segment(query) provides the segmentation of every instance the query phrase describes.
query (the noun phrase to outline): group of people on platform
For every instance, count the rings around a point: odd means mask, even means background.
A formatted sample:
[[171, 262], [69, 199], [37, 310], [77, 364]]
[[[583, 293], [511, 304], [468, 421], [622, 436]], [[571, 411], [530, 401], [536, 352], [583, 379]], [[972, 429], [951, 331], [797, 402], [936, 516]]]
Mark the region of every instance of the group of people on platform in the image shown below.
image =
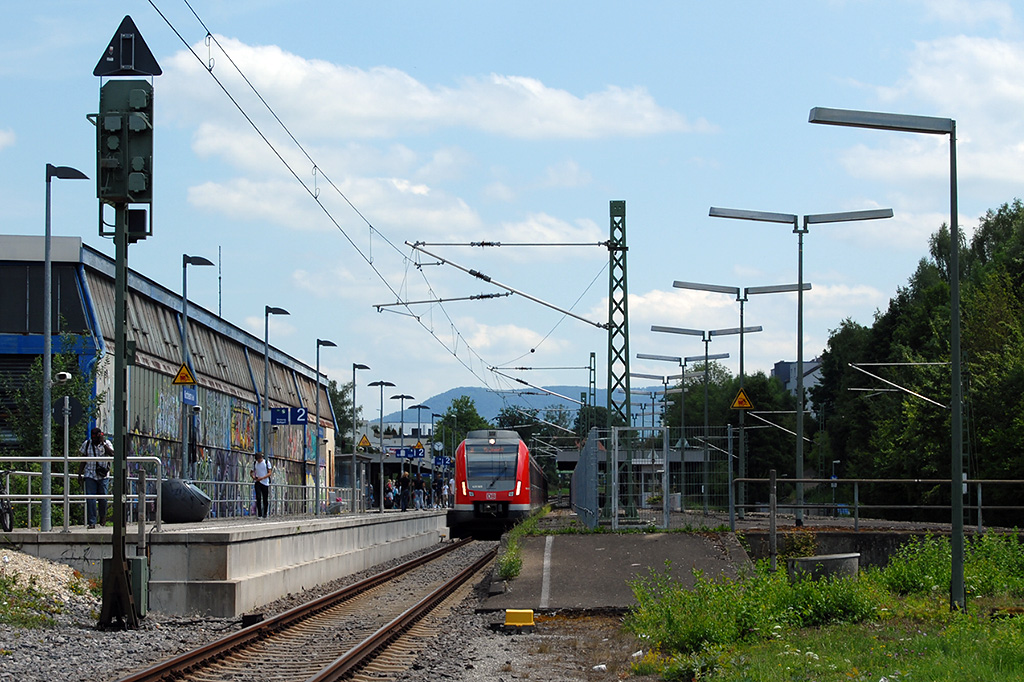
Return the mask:
[[[383, 505], [385, 509], [399, 508], [403, 512], [411, 508], [417, 510], [451, 508], [454, 503], [454, 479], [444, 480], [443, 476], [417, 473], [404, 471], [397, 479], [389, 478], [385, 480]], [[368, 485], [371, 500], [374, 491]]]

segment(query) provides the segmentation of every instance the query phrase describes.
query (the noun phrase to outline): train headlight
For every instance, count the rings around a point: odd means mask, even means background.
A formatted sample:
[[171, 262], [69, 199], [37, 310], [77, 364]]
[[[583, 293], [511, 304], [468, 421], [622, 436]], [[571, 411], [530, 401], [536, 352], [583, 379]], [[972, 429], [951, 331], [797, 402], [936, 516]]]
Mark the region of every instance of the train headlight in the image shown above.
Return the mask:
[[464, 479], [462, 482], [461, 480], [462, 495], [467, 495], [467, 483]]
[[522, 483], [518, 480], [516, 481], [515, 494], [516, 496], [520, 495]]

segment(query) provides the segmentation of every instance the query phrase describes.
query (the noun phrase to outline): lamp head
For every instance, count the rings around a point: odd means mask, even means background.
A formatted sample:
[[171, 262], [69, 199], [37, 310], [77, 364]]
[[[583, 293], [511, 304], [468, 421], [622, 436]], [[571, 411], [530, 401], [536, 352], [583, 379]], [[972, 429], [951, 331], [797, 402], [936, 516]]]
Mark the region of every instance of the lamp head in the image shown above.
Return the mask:
[[279, 307], [265, 306], [265, 315], [291, 315], [288, 311], [284, 309]]

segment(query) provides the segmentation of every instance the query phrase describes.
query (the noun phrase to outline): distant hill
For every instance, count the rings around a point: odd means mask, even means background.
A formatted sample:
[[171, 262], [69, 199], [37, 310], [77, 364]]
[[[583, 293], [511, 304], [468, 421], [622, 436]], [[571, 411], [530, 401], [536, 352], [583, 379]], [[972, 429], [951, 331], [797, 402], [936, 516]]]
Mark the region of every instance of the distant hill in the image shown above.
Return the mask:
[[[431, 407], [430, 412], [441, 414], [445, 413], [455, 399], [466, 396], [472, 399], [479, 414], [492, 423], [505, 406], [514, 406], [529, 409], [543, 410], [552, 406], [569, 408], [574, 411], [578, 409], [578, 404], [534, 389], [524, 388], [523, 393], [504, 392], [499, 394], [482, 387], [459, 387], [431, 397], [420, 403]], [[588, 388], [579, 386], [546, 386], [545, 389], [578, 401], [581, 393], [586, 393]], [[606, 389], [596, 389], [596, 401], [598, 406], [606, 406]], [[411, 410], [406, 407], [404, 419], [406, 423], [415, 423], [417, 419], [417, 410]], [[396, 411], [385, 416], [385, 422], [396, 422], [401, 420], [400, 411]], [[423, 409], [421, 416], [424, 423], [429, 423], [430, 413]], [[661, 391], [660, 384], [654, 388]]]

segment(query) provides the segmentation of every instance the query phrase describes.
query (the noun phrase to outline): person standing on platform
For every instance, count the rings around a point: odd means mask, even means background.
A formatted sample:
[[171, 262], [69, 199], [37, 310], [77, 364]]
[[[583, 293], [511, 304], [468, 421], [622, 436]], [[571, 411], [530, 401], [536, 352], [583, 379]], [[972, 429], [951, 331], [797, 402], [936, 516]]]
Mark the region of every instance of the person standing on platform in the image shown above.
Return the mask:
[[255, 462], [251, 471], [251, 476], [254, 482], [256, 509], [257, 516], [261, 518], [266, 518], [268, 514], [269, 503], [270, 481], [272, 473], [272, 467], [269, 462], [264, 459], [263, 453], [257, 451]]
[[[107, 461], [90, 461], [80, 463], [78, 476], [84, 487], [85, 494], [92, 496], [107, 495], [108, 476], [111, 463]], [[107, 439], [101, 429], [94, 427], [91, 431], [91, 436], [80, 446], [80, 452], [83, 456], [92, 458], [109, 457], [113, 456], [114, 450], [112, 443]], [[96, 527], [97, 520], [101, 526], [105, 525], [107, 513], [107, 499], [99, 499], [99, 515], [97, 519], [97, 499], [87, 499], [87, 527], [91, 529]]]
[[444, 483], [442, 490], [442, 497], [440, 498], [442, 501], [442, 507], [445, 508], [449, 507], [450, 489], [448, 483]]
[[421, 475], [417, 474], [413, 484], [414, 500], [414, 505], [416, 510], [424, 510], [424, 482]]
[[410, 487], [410, 480], [408, 472], [403, 471], [398, 483], [399, 487], [400, 504], [401, 510], [403, 512], [407, 511], [409, 505]]

